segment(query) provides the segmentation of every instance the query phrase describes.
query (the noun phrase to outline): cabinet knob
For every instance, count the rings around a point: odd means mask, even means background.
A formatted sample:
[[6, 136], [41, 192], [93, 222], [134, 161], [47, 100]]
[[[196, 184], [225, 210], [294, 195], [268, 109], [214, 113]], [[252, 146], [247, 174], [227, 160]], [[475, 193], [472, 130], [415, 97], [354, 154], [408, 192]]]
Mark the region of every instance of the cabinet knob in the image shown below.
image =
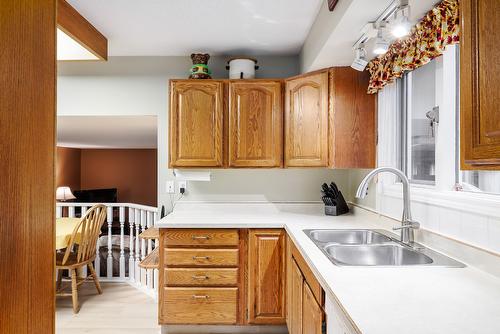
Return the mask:
[[208, 260], [211, 258], [207, 256], [193, 256], [192, 259], [195, 260]]
[[209, 278], [208, 276], [202, 275], [196, 275], [192, 276], [193, 279], [198, 280], [208, 280]]
[[202, 235], [198, 236], [196, 235], [192, 235], [192, 240], [209, 240], [210, 238], [210, 237], [206, 235]]
[[209, 296], [207, 295], [193, 295], [192, 298], [195, 299], [209, 299]]

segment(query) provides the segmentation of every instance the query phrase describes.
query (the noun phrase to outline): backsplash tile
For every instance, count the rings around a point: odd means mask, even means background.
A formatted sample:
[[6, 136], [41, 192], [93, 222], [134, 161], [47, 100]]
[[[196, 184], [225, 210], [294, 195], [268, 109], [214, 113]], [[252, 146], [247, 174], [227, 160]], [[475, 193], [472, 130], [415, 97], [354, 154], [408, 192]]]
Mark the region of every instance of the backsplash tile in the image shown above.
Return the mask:
[[490, 218], [488, 220], [488, 246], [491, 250], [500, 254], [500, 219]]
[[461, 212], [461, 232], [460, 239], [471, 243], [478, 246], [487, 245], [488, 241], [488, 217], [480, 215]]
[[451, 209], [439, 208], [439, 233], [455, 238], [461, 238], [461, 217], [460, 212]]

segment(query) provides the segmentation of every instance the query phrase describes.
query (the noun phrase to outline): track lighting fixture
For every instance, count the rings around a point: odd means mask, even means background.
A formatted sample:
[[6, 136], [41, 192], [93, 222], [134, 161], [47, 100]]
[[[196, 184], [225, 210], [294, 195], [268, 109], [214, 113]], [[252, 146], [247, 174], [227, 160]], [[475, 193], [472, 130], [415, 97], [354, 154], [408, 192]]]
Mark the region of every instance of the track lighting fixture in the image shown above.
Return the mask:
[[366, 51], [363, 43], [361, 43], [355, 50], [355, 58], [352, 64], [351, 65], [352, 68], [358, 71], [364, 71], [368, 63], [368, 61], [366, 58]]
[[[382, 55], [386, 53], [395, 37], [400, 38], [410, 33], [412, 25], [410, 19], [410, 9], [409, 0], [393, 0], [389, 6], [383, 11], [375, 21], [369, 22], [361, 29], [361, 35], [353, 45], [353, 49], [357, 52], [351, 67], [358, 70], [363, 71], [371, 58], [372, 54], [378, 55]], [[370, 42], [370, 59], [369, 59], [364, 46]], [[374, 38], [373, 49], [371, 49], [372, 41]]]
[[384, 38], [383, 33], [383, 29], [381, 25], [378, 29], [377, 35], [373, 51], [375, 54], [380, 55], [385, 54], [388, 50], [389, 46], [389, 42]]
[[394, 15], [394, 18], [392, 24], [392, 33], [395, 37], [400, 38], [408, 35], [411, 29], [411, 24], [409, 20], [409, 15], [410, 7], [407, 0], [399, 0], [399, 3]]

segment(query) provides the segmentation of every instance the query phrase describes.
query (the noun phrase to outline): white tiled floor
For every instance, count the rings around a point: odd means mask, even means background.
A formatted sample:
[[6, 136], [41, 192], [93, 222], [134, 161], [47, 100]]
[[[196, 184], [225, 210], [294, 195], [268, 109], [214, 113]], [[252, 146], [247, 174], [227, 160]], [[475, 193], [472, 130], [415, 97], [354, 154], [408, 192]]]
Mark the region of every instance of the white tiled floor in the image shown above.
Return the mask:
[[65, 334], [96, 333], [103, 334], [156, 334], [160, 333], [160, 327], [157, 323], [157, 304], [153, 299], [126, 283], [101, 283], [104, 293], [99, 296], [92, 282], [86, 282], [79, 288], [79, 296], [81, 308], [80, 312], [74, 316], [72, 310], [71, 297], [58, 297], [56, 301], [56, 334]]

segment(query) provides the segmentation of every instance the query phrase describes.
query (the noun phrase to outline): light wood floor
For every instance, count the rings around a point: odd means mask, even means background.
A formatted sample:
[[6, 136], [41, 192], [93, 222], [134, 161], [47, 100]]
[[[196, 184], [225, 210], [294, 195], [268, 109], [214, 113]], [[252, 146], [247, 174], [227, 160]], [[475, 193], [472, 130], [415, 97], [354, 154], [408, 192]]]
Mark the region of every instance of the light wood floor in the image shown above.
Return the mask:
[[58, 297], [56, 301], [56, 334], [78, 334], [82, 333], [117, 334], [156, 334], [160, 333], [160, 327], [157, 323], [157, 303], [150, 297], [126, 283], [101, 283], [103, 290], [103, 294], [99, 296], [92, 282], [86, 282], [79, 289], [79, 297], [81, 308], [79, 314], [73, 315], [71, 297]]

